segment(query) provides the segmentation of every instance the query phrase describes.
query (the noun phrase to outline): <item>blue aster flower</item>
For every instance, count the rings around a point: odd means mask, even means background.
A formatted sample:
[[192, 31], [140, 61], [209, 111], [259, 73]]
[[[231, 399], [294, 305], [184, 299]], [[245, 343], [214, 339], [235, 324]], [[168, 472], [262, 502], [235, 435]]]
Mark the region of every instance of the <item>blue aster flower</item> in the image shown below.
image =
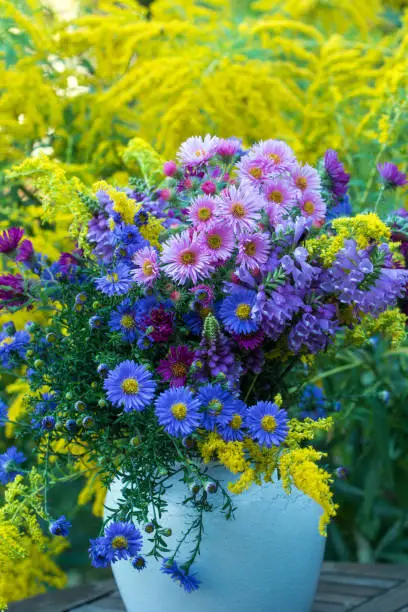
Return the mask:
[[136, 570], [141, 571], [146, 568], [147, 563], [145, 558], [143, 556], [139, 555], [132, 560], [132, 565]]
[[200, 585], [201, 581], [197, 578], [196, 574], [189, 574], [173, 560], [164, 559], [161, 568], [161, 570], [164, 574], [169, 575], [172, 580], [181, 587], [188, 593], [190, 593], [198, 589]]
[[95, 279], [95, 284], [98, 290], [109, 296], [126, 294], [130, 289], [133, 283], [133, 281], [130, 275], [130, 269], [125, 263], [118, 263], [115, 267], [108, 271], [106, 275]]
[[237, 400], [232, 396], [230, 392], [226, 390], [219, 384], [208, 384], [199, 388], [197, 398], [200, 403], [200, 408], [202, 412], [202, 426], [211, 431], [219, 426], [226, 425], [232, 418]]
[[22, 358], [26, 356], [27, 346], [30, 341], [30, 334], [26, 331], [18, 331], [13, 335], [8, 334], [7, 330], [0, 333], [0, 362], [3, 367], [7, 369], [12, 367], [11, 359], [15, 356]]
[[238, 334], [249, 334], [255, 332], [258, 328], [257, 322], [252, 319], [252, 310], [255, 304], [256, 298], [256, 292], [248, 289], [239, 289], [222, 301], [219, 311], [219, 315], [224, 325], [228, 331]]
[[141, 550], [143, 542], [143, 539], [140, 531], [131, 522], [115, 522], [108, 525], [105, 530], [105, 541], [107, 548], [110, 552], [109, 554], [112, 563], [124, 559], [137, 556]]
[[133, 342], [136, 338], [138, 334], [137, 329], [137, 324], [136, 320], [137, 314], [137, 310], [136, 306], [132, 304], [130, 300], [126, 298], [117, 309], [112, 311], [109, 323], [109, 326], [112, 331], [117, 331], [121, 332], [124, 339], [129, 342]]
[[180, 437], [188, 436], [199, 427], [201, 422], [200, 403], [198, 399], [194, 398], [191, 392], [186, 387], [179, 387], [164, 391], [157, 399], [155, 403], [155, 410], [159, 422], [164, 428], [166, 432], [173, 436]]
[[11, 446], [13, 447], [8, 448], [6, 452], [0, 456], [0, 483], [4, 485], [10, 482], [14, 481], [17, 475], [22, 473], [18, 466], [22, 463], [26, 461], [26, 459], [23, 453], [17, 450], [16, 446]]
[[310, 384], [305, 387], [299, 402], [299, 405], [302, 411], [300, 415], [304, 418], [308, 417], [313, 419], [324, 418], [327, 416], [326, 407], [326, 400], [322, 389], [315, 385]]
[[69, 535], [70, 528], [72, 527], [72, 523], [65, 518], [64, 514], [55, 521], [50, 524], [49, 529], [50, 533], [55, 536], [60, 536], [65, 537]]
[[41, 422], [41, 426], [43, 430], [49, 431], [53, 430], [55, 426], [55, 422], [56, 422], [54, 417], [49, 415], [42, 418]]
[[107, 539], [104, 537], [99, 537], [94, 539], [90, 539], [90, 546], [88, 550], [91, 561], [91, 565], [96, 568], [108, 568], [112, 560], [111, 550], [109, 549]]
[[108, 398], [115, 407], [123, 407], [125, 412], [130, 412], [134, 410], [141, 411], [152, 401], [154, 396], [156, 385], [151, 373], [147, 370], [145, 366], [136, 364], [134, 361], [126, 360], [114, 368], [108, 375], [104, 382], [104, 386]]
[[8, 417], [8, 406], [4, 401], [0, 400], [0, 427], [4, 426], [6, 424]]
[[228, 422], [218, 427], [218, 431], [226, 442], [242, 441], [246, 433], [245, 429], [246, 427], [246, 417], [248, 410], [246, 404], [241, 400], [235, 400], [233, 412]]
[[247, 422], [249, 432], [252, 438], [259, 443], [260, 446], [265, 446], [269, 448], [273, 446], [278, 446], [286, 439], [288, 432], [288, 417], [286, 411], [279, 408], [276, 404], [269, 401], [261, 401], [249, 408]]

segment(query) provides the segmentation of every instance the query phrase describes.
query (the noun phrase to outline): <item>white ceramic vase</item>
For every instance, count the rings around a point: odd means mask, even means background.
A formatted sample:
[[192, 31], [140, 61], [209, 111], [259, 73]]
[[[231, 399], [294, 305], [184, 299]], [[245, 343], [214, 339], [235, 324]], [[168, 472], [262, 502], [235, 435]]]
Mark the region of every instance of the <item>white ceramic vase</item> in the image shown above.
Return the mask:
[[[189, 594], [160, 571], [160, 563], [149, 557], [147, 568], [138, 573], [127, 560], [118, 562], [111, 566], [127, 612], [309, 612], [315, 595], [324, 551], [324, 538], [317, 532], [321, 509], [314, 501], [295, 489], [288, 496], [278, 482], [260, 487], [255, 485], [242, 494], [232, 496], [236, 508], [235, 519], [228, 521], [218, 510], [205, 514], [205, 531], [200, 553], [193, 566], [201, 581], [200, 589]], [[174, 549], [184, 529], [187, 507], [180, 505], [186, 494], [186, 484], [174, 479], [174, 486], [167, 491], [168, 511], [161, 524], [172, 529], [173, 535], [168, 539], [170, 550]], [[114, 510], [121, 495], [121, 481], [117, 480], [113, 484], [106, 498], [106, 507]], [[228, 483], [232, 475], [221, 468], [216, 468], [215, 477]], [[177, 558], [183, 562], [183, 551], [191, 550], [191, 540]], [[147, 541], [141, 554], [148, 552], [150, 545]]]

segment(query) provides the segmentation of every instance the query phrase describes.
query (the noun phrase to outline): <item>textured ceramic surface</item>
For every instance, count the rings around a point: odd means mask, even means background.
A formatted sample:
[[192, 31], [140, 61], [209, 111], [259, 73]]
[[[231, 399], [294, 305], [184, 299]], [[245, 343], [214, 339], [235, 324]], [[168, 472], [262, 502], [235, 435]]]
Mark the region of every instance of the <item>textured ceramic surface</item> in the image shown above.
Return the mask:
[[[279, 483], [259, 487], [254, 485], [249, 491], [233, 498], [236, 507], [235, 520], [227, 521], [220, 512], [207, 513], [205, 517], [205, 534], [200, 554], [194, 566], [202, 582], [200, 589], [188, 595], [181, 588], [160, 572], [160, 565], [153, 558], [148, 558], [148, 567], [140, 573], [133, 569], [129, 562], [121, 561], [112, 566], [117, 584], [128, 612], [248, 612], [309, 612], [317, 586], [324, 549], [324, 538], [318, 534], [318, 522], [321, 511], [317, 504], [296, 490], [287, 496]], [[170, 546], [175, 546], [182, 532], [186, 509], [180, 503], [184, 497], [185, 485], [176, 481], [168, 493], [169, 508], [163, 525], [171, 527], [173, 534], [169, 541]], [[120, 494], [120, 481], [116, 481], [107, 495], [106, 506], [114, 509]], [[225, 472], [216, 471], [217, 478], [228, 477]], [[143, 554], [149, 550], [150, 542], [145, 542]], [[184, 549], [190, 551], [191, 543]]]

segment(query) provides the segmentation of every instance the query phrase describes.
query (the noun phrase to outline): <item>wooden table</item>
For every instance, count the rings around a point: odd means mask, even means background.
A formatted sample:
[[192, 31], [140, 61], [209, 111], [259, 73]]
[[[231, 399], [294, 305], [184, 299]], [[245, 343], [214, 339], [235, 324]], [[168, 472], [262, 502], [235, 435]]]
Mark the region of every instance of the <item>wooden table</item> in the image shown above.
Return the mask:
[[[312, 612], [346, 612], [351, 610], [361, 612], [408, 612], [408, 566], [390, 565], [363, 565], [326, 562], [323, 566], [317, 594]], [[9, 605], [10, 612], [124, 612], [124, 608], [113, 580], [56, 591]], [[167, 612], [178, 612], [170, 610]]]

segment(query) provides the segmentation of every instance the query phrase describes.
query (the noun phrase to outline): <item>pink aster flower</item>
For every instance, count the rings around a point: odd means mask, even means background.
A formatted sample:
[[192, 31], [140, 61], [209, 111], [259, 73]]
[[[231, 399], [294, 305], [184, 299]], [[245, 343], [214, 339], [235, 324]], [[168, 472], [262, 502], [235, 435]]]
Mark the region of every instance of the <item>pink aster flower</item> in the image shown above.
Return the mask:
[[188, 216], [195, 228], [201, 231], [209, 227], [214, 224], [215, 218], [216, 200], [210, 196], [200, 196], [193, 199], [188, 210]]
[[162, 379], [169, 382], [171, 386], [176, 387], [184, 386], [186, 382], [188, 373], [194, 359], [195, 355], [186, 345], [175, 347], [171, 347], [167, 356], [166, 359], [160, 361], [157, 370]]
[[162, 264], [164, 264], [166, 274], [175, 281], [184, 284], [190, 280], [195, 284], [201, 279], [209, 276], [212, 271], [210, 264], [210, 257], [203, 247], [195, 232], [184, 231], [180, 234], [172, 236], [168, 241], [163, 244], [163, 249], [161, 257]]
[[223, 157], [232, 157], [240, 151], [241, 147], [241, 143], [238, 139], [234, 138], [227, 139], [220, 139], [217, 144], [216, 149], [217, 154]]
[[224, 223], [230, 225], [236, 234], [253, 230], [260, 219], [260, 212], [264, 205], [264, 200], [256, 191], [249, 186], [242, 186], [237, 187], [231, 185], [223, 191], [218, 199], [219, 205], [217, 213]]
[[242, 183], [248, 183], [252, 185], [261, 185], [268, 177], [269, 173], [269, 169], [267, 161], [258, 157], [254, 158], [247, 154], [237, 163], [238, 175]]
[[274, 226], [282, 220], [283, 214], [292, 208], [296, 203], [296, 193], [297, 193], [292, 181], [282, 177], [278, 177], [268, 181], [264, 184], [263, 189], [267, 203], [265, 209], [269, 217], [270, 221]]
[[234, 234], [231, 226], [218, 222], [201, 235], [200, 239], [203, 247], [213, 263], [224, 261], [230, 257], [234, 248], [235, 244]]
[[268, 234], [264, 233], [256, 233], [251, 235], [245, 234], [241, 235], [239, 239], [237, 261], [237, 263], [250, 270], [256, 269], [267, 261], [270, 250], [270, 242]]
[[177, 157], [180, 163], [181, 163], [185, 166], [195, 166], [207, 161], [216, 154], [216, 147], [218, 143], [218, 137], [213, 137], [208, 134], [204, 138], [195, 136], [188, 138], [180, 147], [177, 153]]
[[307, 190], [308, 191], [320, 191], [321, 187], [321, 182], [320, 177], [316, 169], [311, 166], [307, 164], [296, 164], [296, 165], [291, 172], [291, 175], [297, 188], [298, 189], [303, 192]]
[[270, 139], [265, 141], [261, 141], [252, 147], [249, 153], [250, 159], [258, 159], [266, 163], [268, 168], [269, 173], [281, 173], [285, 171], [290, 171], [296, 163], [296, 159], [292, 150], [284, 141]]
[[314, 191], [305, 190], [302, 194], [299, 204], [304, 217], [312, 219], [312, 220], [315, 225], [320, 223], [320, 222], [324, 221], [326, 213], [326, 205], [319, 194]]
[[157, 252], [154, 248], [148, 246], [137, 251], [132, 257], [132, 261], [136, 268], [131, 271], [131, 275], [134, 281], [139, 285], [144, 285], [151, 286], [156, 278], [159, 276], [159, 260]]
[[24, 233], [24, 229], [15, 227], [11, 227], [10, 229], [3, 231], [0, 237], [0, 253], [9, 253], [13, 252], [17, 248]]

